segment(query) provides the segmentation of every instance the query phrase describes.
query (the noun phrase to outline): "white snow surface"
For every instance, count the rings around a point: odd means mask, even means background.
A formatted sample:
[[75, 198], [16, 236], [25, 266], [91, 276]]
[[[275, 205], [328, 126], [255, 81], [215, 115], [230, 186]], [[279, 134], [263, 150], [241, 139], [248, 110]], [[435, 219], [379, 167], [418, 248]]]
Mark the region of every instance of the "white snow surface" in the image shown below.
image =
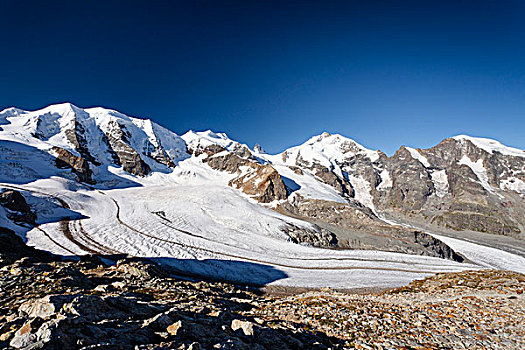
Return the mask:
[[471, 168], [471, 169], [477, 177], [481, 185], [489, 192], [494, 193], [494, 189], [490, 185], [488, 176], [485, 168], [483, 165], [483, 160], [479, 159], [475, 162], [471, 160], [468, 156], [464, 155], [458, 163], [461, 165], [466, 165]]
[[381, 179], [381, 183], [376, 187], [378, 188], [376, 189], [385, 191], [387, 190], [393, 186], [393, 182], [390, 176], [390, 173], [386, 170], [382, 170], [380, 174]]
[[304, 170], [302, 175], [298, 174], [288, 167], [288, 166], [280, 164], [271, 164], [276, 169], [283, 179], [285, 184], [290, 188], [305, 198], [325, 200], [342, 203], [346, 203], [345, 199], [339, 195], [333, 187], [321, 182], [317, 180], [315, 176], [306, 170]]
[[30, 193], [49, 193], [69, 203], [72, 218], [68, 226], [76, 242], [66, 237], [58, 221], [65, 214], [50, 212], [39, 228], [19, 233], [27, 238], [27, 244], [61, 254], [86, 254], [86, 247], [95, 252], [111, 254], [123, 253], [154, 258], [183, 272], [261, 284], [309, 287], [329, 286], [336, 288], [375, 287], [399, 286], [440, 271], [456, 271], [478, 268], [474, 265], [458, 263], [443, 259], [375, 251], [343, 251], [314, 248], [288, 242], [281, 228], [289, 224], [314, 229], [310, 224], [281, 215], [250, 201], [235, 190], [221, 184], [224, 180], [218, 175], [212, 185], [208, 180], [205, 187], [190, 173], [183, 172], [172, 176], [173, 183], [100, 191], [83, 188], [69, 189], [70, 184], [65, 180], [58, 178], [40, 180], [23, 186]]
[[503, 145], [498, 141], [491, 139], [485, 138], [473, 137], [465, 135], [459, 135], [452, 138], [458, 140], [467, 140], [471, 142], [476, 146], [486, 151], [491, 154], [495, 151], [505, 155], [520, 157], [525, 157], [525, 150], [523, 150]]
[[435, 188], [436, 197], [437, 196], [441, 198], [445, 196], [448, 192], [449, 188], [448, 179], [447, 175], [446, 170], [442, 169], [444, 170], [435, 170], [431, 172], [431, 178]]
[[421, 163], [426, 167], [430, 167], [430, 165], [428, 161], [419, 151], [415, 149], [410, 147], [406, 147], [406, 148], [414, 159], [418, 160]]
[[[359, 144], [353, 140], [338, 134], [330, 134], [326, 133], [312, 137], [307, 141], [301, 145], [290, 148], [286, 150], [282, 153], [274, 156], [268, 155], [260, 155], [264, 158], [269, 160], [273, 163], [284, 163], [288, 165], [296, 165], [298, 161], [303, 161], [312, 164], [319, 164], [329, 168], [332, 166], [339, 168], [338, 164], [349, 158], [359, 154], [367, 157], [373, 162], [379, 158], [379, 152], [370, 150]], [[285, 159], [283, 159], [283, 153], [287, 153]]]
[[525, 194], [525, 182], [522, 180], [518, 178], [515, 177], [511, 177], [500, 181], [500, 188], [503, 190], [511, 190], [521, 194]]
[[494, 248], [481, 245], [454, 238], [444, 236], [430, 233], [431, 235], [447, 244], [455, 251], [462, 254], [471, 261], [482, 266], [489, 268], [515, 271], [516, 272], [525, 273], [525, 258], [517, 255]]
[[362, 204], [369, 208], [375, 213], [375, 206], [373, 202], [373, 198], [371, 194], [371, 186], [369, 182], [363, 178], [351, 175], [347, 175], [350, 182], [353, 186], [355, 192], [355, 196], [354, 198]]

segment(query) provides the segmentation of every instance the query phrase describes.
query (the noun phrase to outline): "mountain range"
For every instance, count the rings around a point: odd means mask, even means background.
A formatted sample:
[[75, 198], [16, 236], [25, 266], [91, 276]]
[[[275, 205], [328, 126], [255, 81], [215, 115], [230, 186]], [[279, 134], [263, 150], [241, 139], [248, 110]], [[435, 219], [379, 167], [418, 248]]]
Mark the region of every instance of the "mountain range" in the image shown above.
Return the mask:
[[176, 134], [150, 120], [136, 118], [105, 108], [80, 108], [65, 102], [32, 112], [10, 107], [0, 113], [0, 226], [21, 236], [29, 245], [58, 254], [126, 254], [152, 258], [179, 274], [198, 275], [250, 284], [306, 287], [367, 288], [398, 286], [433, 273], [490, 267], [525, 272], [525, 151], [506, 146], [495, 140], [462, 135], [445, 139], [433, 148], [419, 149], [403, 146], [391, 157], [378, 150], [370, 150], [343, 135], [324, 133], [275, 155], [267, 154], [259, 144], [252, 149], [229, 138], [226, 134], [207, 131]]

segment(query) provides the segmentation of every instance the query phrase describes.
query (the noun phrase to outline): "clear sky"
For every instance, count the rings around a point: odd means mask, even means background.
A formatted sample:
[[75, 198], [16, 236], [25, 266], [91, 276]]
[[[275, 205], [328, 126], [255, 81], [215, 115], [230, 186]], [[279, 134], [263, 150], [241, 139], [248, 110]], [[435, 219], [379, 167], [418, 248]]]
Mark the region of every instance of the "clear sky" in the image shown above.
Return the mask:
[[223, 131], [233, 138], [251, 145], [258, 142], [271, 153], [279, 152], [324, 131], [343, 134], [367, 146], [391, 154], [400, 146], [430, 147], [446, 137], [462, 134], [495, 138], [508, 145], [525, 149], [525, 1], [320, 1], [46, 1], [0, 0], [0, 108], [15, 106], [25, 109], [37, 109], [53, 103], [69, 101], [81, 107], [100, 106], [113, 108], [133, 116], [147, 117], [180, 134], [189, 129]]

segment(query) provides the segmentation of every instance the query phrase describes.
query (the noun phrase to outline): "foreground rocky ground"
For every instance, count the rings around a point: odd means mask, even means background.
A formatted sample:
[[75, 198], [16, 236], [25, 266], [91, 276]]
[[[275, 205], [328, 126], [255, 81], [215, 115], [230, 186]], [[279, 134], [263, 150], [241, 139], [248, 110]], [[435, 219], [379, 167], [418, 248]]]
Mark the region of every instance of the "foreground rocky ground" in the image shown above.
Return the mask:
[[325, 290], [283, 297], [263, 295], [254, 289], [216, 282], [193, 281], [170, 277], [166, 271], [148, 261], [115, 256], [103, 259], [91, 256], [65, 260], [28, 248], [8, 230], [0, 229], [0, 348], [29, 349], [340, 349], [348, 348], [415, 349], [443, 348], [448, 349], [519, 349], [525, 347], [525, 276], [514, 273], [488, 270], [438, 275], [396, 290], [371, 295], [354, 295]]
[[523, 292], [525, 288], [525, 276], [510, 272], [490, 270], [457, 273], [439, 274], [421, 281], [416, 281], [405, 287], [375, 295], [355, 295], [327, 291], [321, 292], [311, 292], [275, 300], [265, 305], [264, 309], [253, 310], [252, 314], [259, 316], [263, 314], [266, 320], [273, 319], [277, 322], [300, 322], [309, 329], [326, 332], [327, 335], [346, 340], [345, 347], [364, 349], [374, 348], [387, 349], [525, 349], [525, 298]]

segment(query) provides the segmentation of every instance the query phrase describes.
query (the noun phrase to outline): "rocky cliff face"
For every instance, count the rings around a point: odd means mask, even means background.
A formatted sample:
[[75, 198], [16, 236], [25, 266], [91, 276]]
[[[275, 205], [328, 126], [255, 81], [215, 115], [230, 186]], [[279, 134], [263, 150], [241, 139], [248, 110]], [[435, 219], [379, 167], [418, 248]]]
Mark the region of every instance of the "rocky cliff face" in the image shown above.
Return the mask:
[[[293, 204], [285, 203], [278, 206], [276, 210], [313, 223], [322, 228], [321, 236], [313, 238], [307, 235], [298, 235], [292, 236], [300, 242], [306, 242], [314, 245], [326, 247], [335, 246], [350, 249], [374, 249], [411, 254], [433, 256], [462, 262], [466, 259], [455, 252], [442, 242], [423, 232], [394, 225], [390, 225], [379, 219], [370, 211], [355, 204], [335, 203], [330, 201], [316, 200], [301, 200]], [[332, 244], [326, 244], [327, 240]], [[319, 242], [325, 242], [322, 246]]]
[[[316, 180], [330, 186], [348, 203], [358, 203], [376, 216], [387, 214], [401, 221], [406, 221], [455, 230], [466, 230], [521, 237], [525, 230], [525, 151], [505, 147], [496, 141], [462, 136], [445, 140], [435, 147], [423, 150], [402, 146], [391, 158], [378, 151], [371, 151], [342, 136], [325, 133], [309, 140], [305, 144], [290, 149], [275, 157], [262, 155], [273, 164], [279, 164], [315, 175]], [[321, 211], [316, 216], [331, 215], [327, 212]], [[295, 196], [294, 203], [304, 197]], [[313, 201], [304, 201], [302, 205], [307, 205]]]
[[269, 165], [262, 165], [254, 163], [250, 170], [230, 181], [229, 185], [235, 188], [239, 188], [245, 193], [253, 197], [258, 201], [262, 203], [269, 203], [278, 200], [282, 200], [287, 198], [287, 190], [281, 177], [275, 169]]
[[525, 158], [517, 154], [509, 154], [482, 148], [470, 138], [448, 138], [436, 146], [426, 150], [401, 148], [395, 155], [384, 162], [392, 182], [392, 187], [373, 199], [379, 208], [401, 218], [405, 216], [417, 217], [418, 220], [456, 230], [468, 230], [498, 234], [518, 236], [522, 233], [525, 222], [522, 215], [525, 202], [525, 187], [520, 189], [519, 184], [523, 183], [525, 164]]
[[111, 149], [111, 153], [115, 155], [115, 162], [117, 166], [122, 166], [123, 170], [133, 175], [144, 176], [150, 172], [151, 168], [142, 159], [139, 153], [129, 145], [131, 135], [127, 130], [125, 126], [120, 124], [116, 121], [112, 121], [108, 123], [108, 128], [105, 133], [109, 145]]
[[14, 222], [18, 222], [28, 224], [35, 224], [36, 216], [32, 209], [27, 203], [25, 199], [21, 193], [17, 191], [8, 189], [0, 193], [0, 205], [7, 209], [8, 211], [7, 215], [9, 219], [13, 220]]
[[92, 172], [89, 166], [89, 162], [84, 159], [76, 156], [70, 152], [62, 148], [58, 147], [55, 147], [52, 149], [56, 156], [56, 163], [57, 167], [62, 168], [70, 168], [72, 172], [76, 174], [79, 181], [90, 183], [94, 183], [92, 176]]
[[204, 160], [211, 168], [238, 175], [229, 181], [229, 185], [239, 189], [259, 202], [264, 203], [269, 203], [278, 200], [286, 199], [288, 194], [286, 187], [279, 173], [271, 165], [263, 165], [256, 161], [250, 151], [243, 148], [237, 148], [231, 153], [224, 148], [217, 145], [211, 145], [204, 148], [190, 149], [190, 152], [197, 155], [204, 154], [208, 156]]

